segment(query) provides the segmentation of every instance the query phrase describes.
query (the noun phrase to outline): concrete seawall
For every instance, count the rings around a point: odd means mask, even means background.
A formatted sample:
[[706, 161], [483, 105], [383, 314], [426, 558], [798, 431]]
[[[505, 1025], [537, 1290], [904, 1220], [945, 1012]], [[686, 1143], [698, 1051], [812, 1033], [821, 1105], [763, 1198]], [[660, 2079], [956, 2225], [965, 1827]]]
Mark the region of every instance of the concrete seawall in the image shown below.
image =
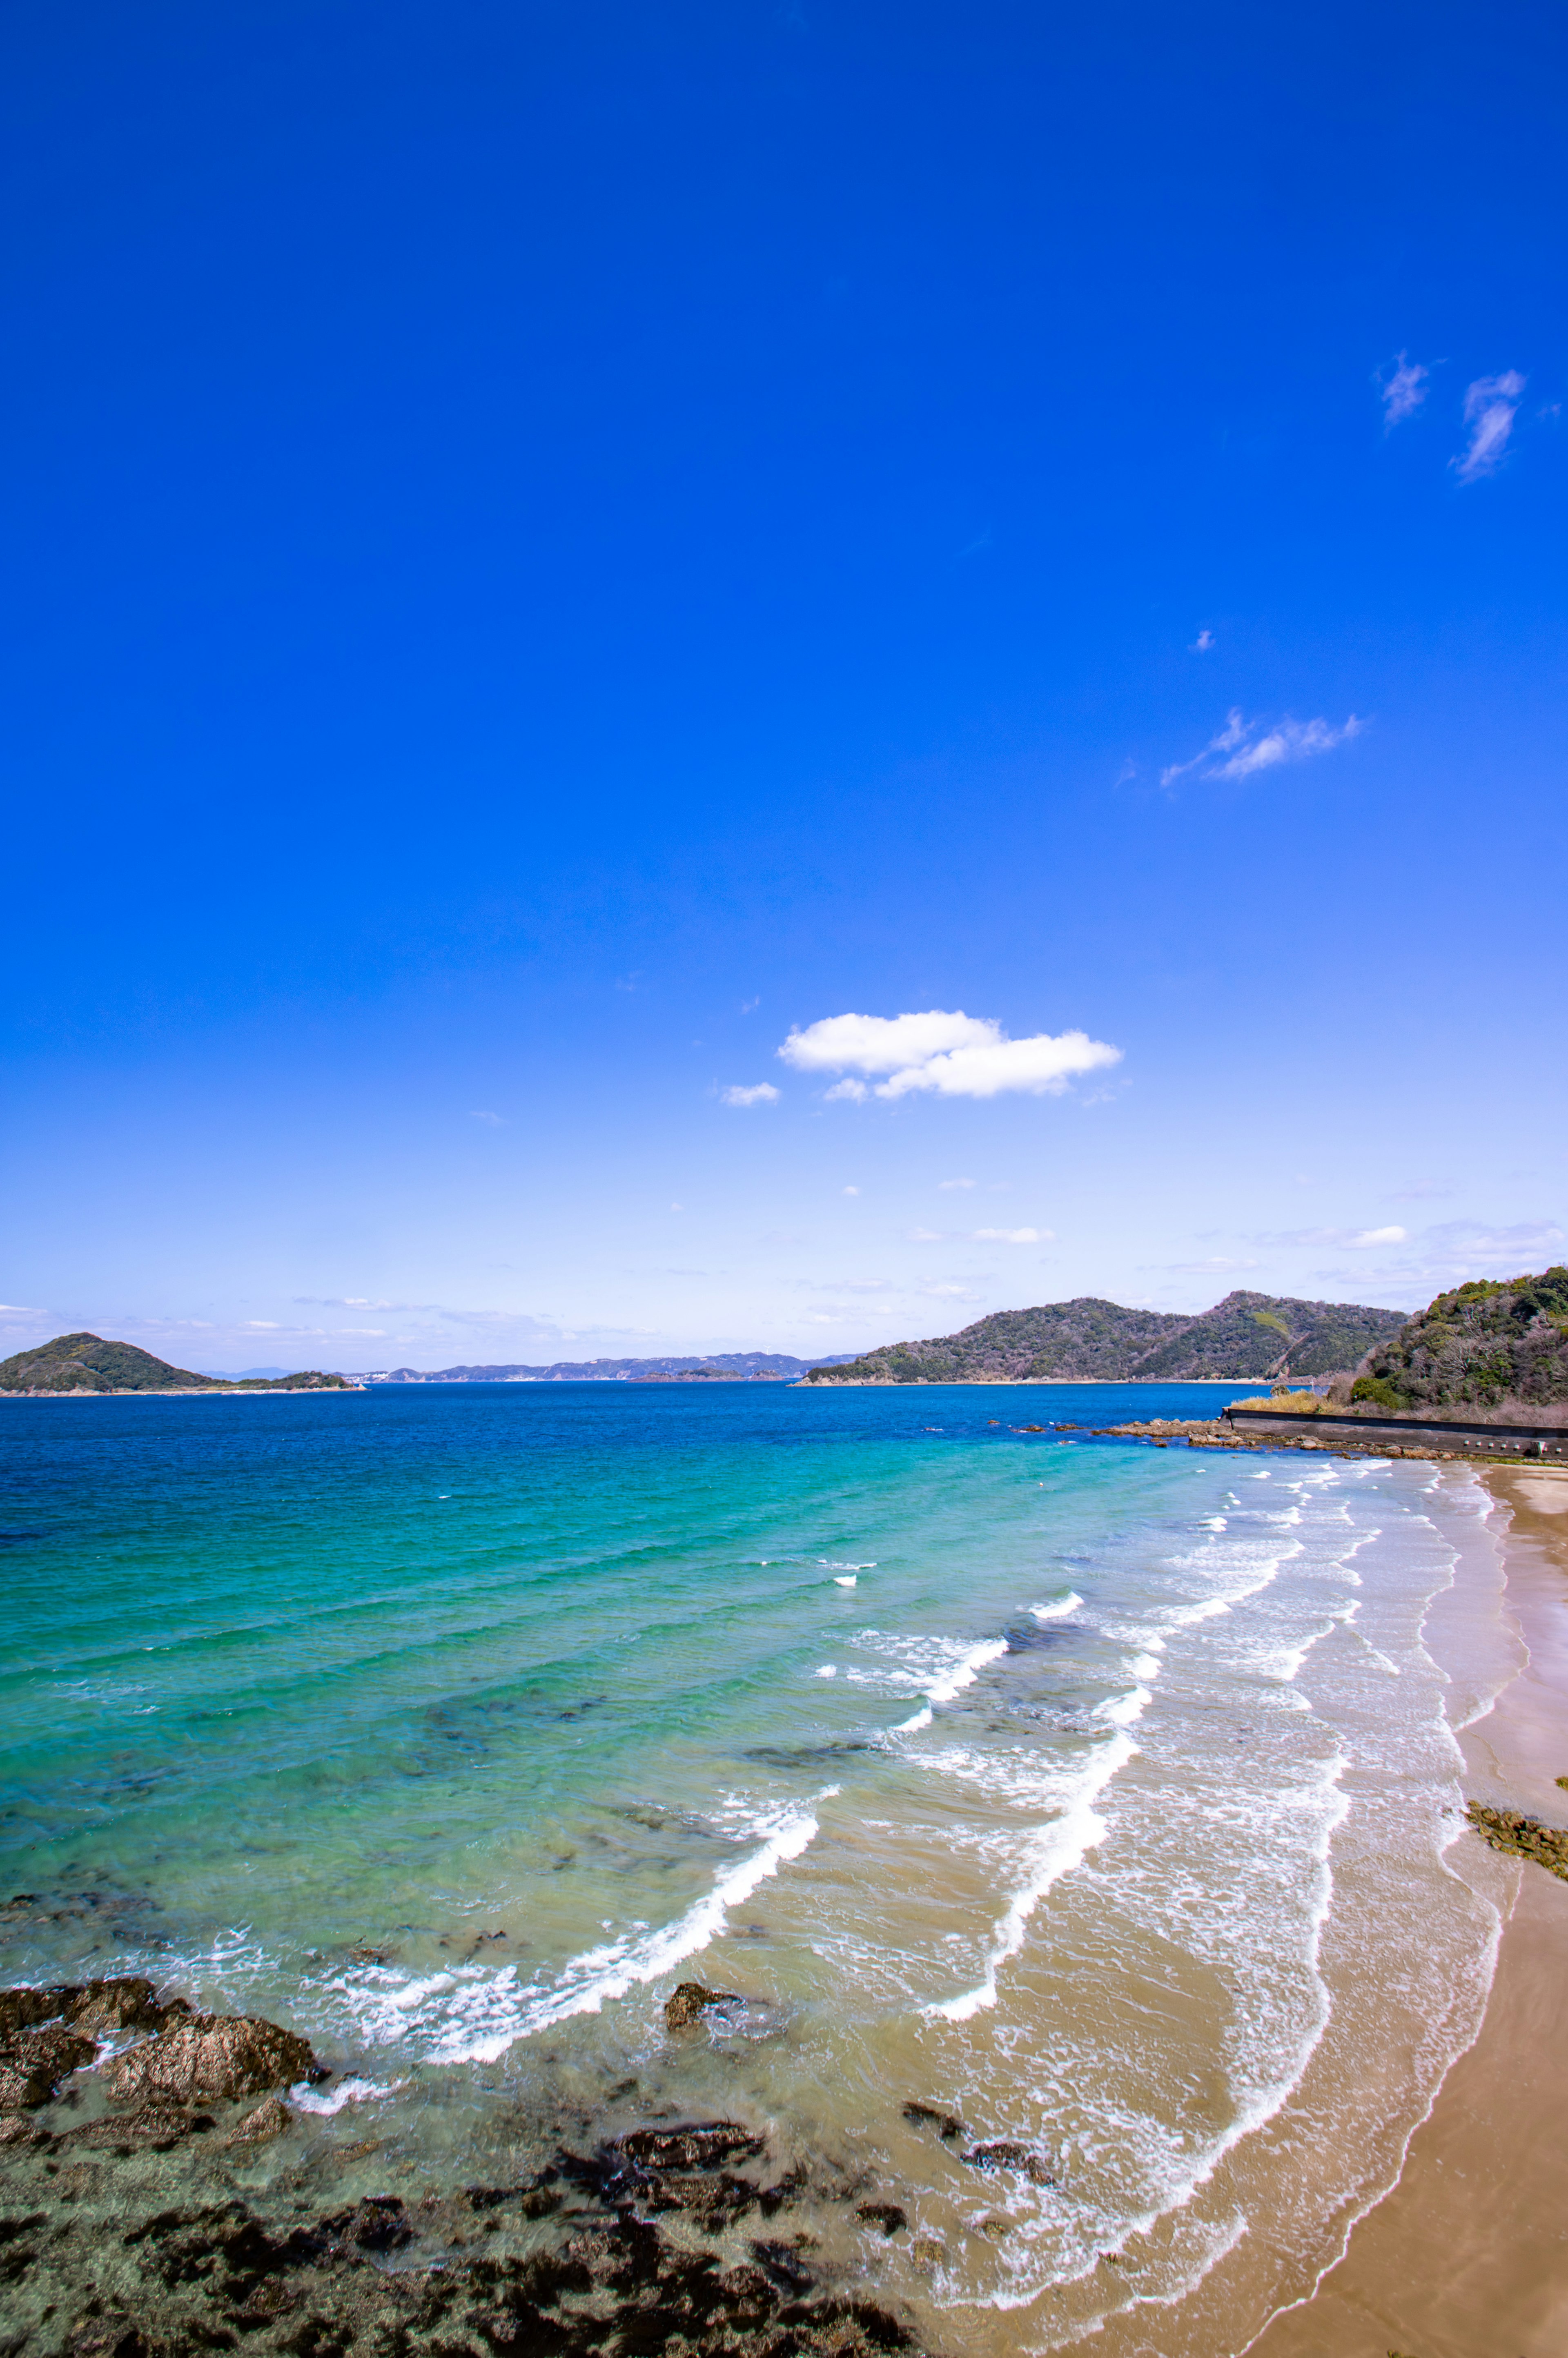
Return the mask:
[[1318, 1438], [1326, 1444], [1349, 1440], [1366, 1444], [1455, 1452], [1467, 1456], [1483, 1454], [1518, 1461], [1529, 1459], [1568, 1463], [1568, 1427], [1546, 1427], [1455, 1421], [1379, 1419], [1326, 1413], [1304, 1414], [1285, 1411], [1225, 1408], [1220, 1418], [1235, 1431], [1283, 1439]]

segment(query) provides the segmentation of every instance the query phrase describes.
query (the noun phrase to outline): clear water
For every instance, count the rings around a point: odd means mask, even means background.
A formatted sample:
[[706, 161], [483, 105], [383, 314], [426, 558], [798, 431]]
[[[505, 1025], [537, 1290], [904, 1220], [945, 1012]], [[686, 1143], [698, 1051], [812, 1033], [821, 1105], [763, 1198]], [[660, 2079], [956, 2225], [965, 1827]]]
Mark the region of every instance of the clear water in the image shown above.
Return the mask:
[[[1258, 2316], [1319, 2264], [1346, 2209], [1382, 2181], [1484, 1997], [1497, 1911], [1454, 1870], [1458, 1720], [1487, 1699], [1434, 1660], [1422, 1631], [1458, 1576], [1496, 1589], [1486, 1498], [1461, 1469], [1130, 1447], [1020, 1426], [1215, 1412], [1215, 1387], [848, 1390], [491, 1386], [247, 1401], [20, 1402], [0, 1412], [10, 1647], [0, 1688], [0, 1881], [33, 1898], [5, 1918], [7, 1979], [140, 1969], [205, 2004], [263, 2012], [306, 2032], [332, 2070], [308, 2134], [364, 2156], [365, 2184], [460, 2181], [653, 2110], [743, 2114], [840, 2187], [894, 2192], [924, 2239], [884, 2245], [823, 2198], [822, 2246], [973, 2350], [1058, 2346], [1102, 2320], [1109, 2331], [1207, 2288]], [[912, 2098], [960, 2113], [972, 2137], [1026, 2146], [1032, 2166], [982, 2169], [903, 2113]], [[659, 2009], [676, 1980], [694, 1974], [752, 2003], [673, 2041]]]

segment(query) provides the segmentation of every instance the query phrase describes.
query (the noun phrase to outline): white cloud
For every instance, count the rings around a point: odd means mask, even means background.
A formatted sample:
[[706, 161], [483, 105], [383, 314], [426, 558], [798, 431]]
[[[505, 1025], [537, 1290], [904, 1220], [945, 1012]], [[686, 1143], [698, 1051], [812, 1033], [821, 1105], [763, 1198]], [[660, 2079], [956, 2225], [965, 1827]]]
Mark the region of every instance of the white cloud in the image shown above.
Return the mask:
[[1517, 372], [1508, 371], [1493, 377], [1474, 381], [1466, 390], [1463, 413], [1472, 433], [1467, 449], [1450, 461], [1462, 483], [1476, 481], [1495, 471], [1503, 460], [1527, 379]]
[[244, 1331], [260, 1331], [272, 1332], [280, 1331], [279, 1322], [265, 1320], [251, 1320], [243, 1322]]
[[766, 1081], [753, 1086], [730, 1086], [719, 1092], [721, 1102], [730, 1107], [748, 1108], [762, 1104], [771, 1104], [778, 1102], [781, 1094], [777, 1087]]
[[943, 1233], [930, 1230], [923, 1228], [914, 1228], [908, 1232], [910, 1241], [925, 1242], [943, 1241]]
[[850, 1013], [820, 1020], [807, 1028], [795, 1027], [777, 1054], [796, 1069], [881, 1074], [920, 1065], [939, 1054], [988, 1042], [996, 1035], [997, 1026], [982, 1019], [971, 1019], [962, 1012], [934, 1011], [884, 1018]]
[[925, 1297], [945, 1299], [973, 1300], [978, 1298], [972, 1289], [958, 1283], [933, 1282], [924, 1284], [916, 1290]]
[[973, 1232], [977, 1239], [986, 1241], [998, 1241], [1019, 1245], [1033, 1244], [1054, 1240], [1054, 1231], [1030, 1227], [1012, 1228], [982, 1228]]
[[1345, 1241], [1351, 1249], [1363, 1249], [1407, 1242], [1407, 1231], [1402, 1226], [1390, 1225], [1385, 1227], [1360, 1231], [1351, 1235]]
[[854, 1078], [844, 1078], [825, 1092], [826, 1101], [845, 1101], [862, 1102], [869, 1093], [864, 1083]]
[[1366, 724], [1354, 713], [1337, 727], [1319, 718], [1303, 723], [1287, 717], [1266, 729], [1259, 721], [1245, 719], [1238, 708], [1230, 709], [1225, 727], [1189, 760], [1165, 767], [1161, 773], [1161, 785], [1167, 786], [1194, 770], [1209, 778], [1239, 778], [1330, 751], [1359, 734]]
[[950, 1192], [974, 1189], [977, 1184], [974, 1179], [967, 1177], [957, 1177], [938, 1183], [938, 1192]]
[[846, 1197], [857, 1197], [860, 1192], [859, 1187], [852, 1184], [843, 1186], [842, 1193]]
[[502, 1126], [503, 1119], [496, 1111], [475, 1109], [470, 1114], [470, 1118], [491, 1125]]
[[1430, 373], [1424, 365], [1410, 362], [1402, 350], [1394, 362], [1375, 373], [1374, 381], [1379, 384], [1384, 407], [1386, 433], [1415, 413], [1426, 398], [1426, 381]]
[[[1059, 1094], [1073, 1076], [1119, 1062], [1122, 1052], [1079, 1031], [1012, 1039], [992, 1020], [970, 1018], [961, 1011], [930, 1011], [885, 1018], [848, 1013], [793, 1030], [777, 1054], [795, 1069], [887, 1075], [873, 1087], [876, 1097], [895, 1100], [917, 1089], [946, 1096], [987, 1098], [1006, 1091]], [[863, 1099], [868, 1093], [864, 1082], [846, 1076], [826, 1093], [828, 1099]]]
[[1189, 651], [1195, 652], [1210, 652], [1216, 644], [1215, 633], [1206, 626], [1201, 630], [1195, 641], [1192, 643]]

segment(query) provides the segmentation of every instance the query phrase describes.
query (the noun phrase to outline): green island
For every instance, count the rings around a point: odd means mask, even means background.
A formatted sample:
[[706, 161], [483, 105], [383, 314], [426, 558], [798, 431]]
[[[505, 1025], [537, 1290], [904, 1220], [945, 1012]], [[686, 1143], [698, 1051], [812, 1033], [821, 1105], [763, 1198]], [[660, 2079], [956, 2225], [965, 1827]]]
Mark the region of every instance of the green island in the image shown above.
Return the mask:
[[809, 1383], [881, 1384], [1234, 1380], [1266, 1379], [1286, 1373], [1303, 1379], [1353, 1369], [1379, 1345], [1392, 1343], [1407, 1325], [1403, 1313], [1362, 1305], [1314, 1302], [1238, 1290], [1209, 1310], [1193, 1316], [1130, 1308], [1094, 1296], [989, 1315], [952, 1336], [889, 1345], [842, 1365], [817, 1365], [805, 1379]]
[[135, 1346], [83, 1332], [58, 1337], [0, 1362], [0, 1392], [35, 1396], [99, 1394], [219, 1393], [287, 1391], [351, 1390], [359, 1389], [341, 1375], [309, 1369], [276, 1378], [219, 1379], [179, 1368]]

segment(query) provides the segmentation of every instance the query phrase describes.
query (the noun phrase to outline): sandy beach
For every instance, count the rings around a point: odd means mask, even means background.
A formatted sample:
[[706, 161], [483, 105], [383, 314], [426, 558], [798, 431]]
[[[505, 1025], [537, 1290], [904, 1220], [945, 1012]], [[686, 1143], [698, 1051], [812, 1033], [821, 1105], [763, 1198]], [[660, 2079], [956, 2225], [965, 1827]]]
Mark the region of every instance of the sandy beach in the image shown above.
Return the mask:
[[[1498, 1859], [1513, 1889], [1480, 2037], [1446, 2076], [1430, 2116], [1413, 2136], [1398, 2185], [1353, 2229], [1344, 2256], [1325, 2273], [1312, 2299], [1278, 2317], [1251, 2346], [1252, 2358], [1558, 2358], [1568, 2346], [1568, 1885], [1536, 1866]], [[1462, 1735], [1469, 1794], [1485, 1801], [1509, 1803], [1554, 1824], [1568, 1821], [1568, 1796], [1553, 1780], [1568, 1771], [1568, 1475], [1487, 1469], [1482, 1478], [1513, 1517], [1506, 1542], [1507, 1604], [1529, 1658], [1487, 1714]]]

